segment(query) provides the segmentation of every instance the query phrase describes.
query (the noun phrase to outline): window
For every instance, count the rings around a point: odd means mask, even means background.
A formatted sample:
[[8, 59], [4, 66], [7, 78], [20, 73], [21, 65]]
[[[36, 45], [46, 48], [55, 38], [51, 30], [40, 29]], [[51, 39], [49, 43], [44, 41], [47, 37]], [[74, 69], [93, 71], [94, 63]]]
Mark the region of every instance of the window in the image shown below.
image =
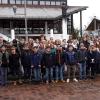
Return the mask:
[[[21, 4], [21, 0], [16, 0], [16, 4]], [[24, 0], [22, 0], [22, 1], [23, 1]]]
[[2, 0], [2, 4], [8, 4], [8, 0]]
[[56, 2], [56, 5], [61, 5], [60, 2]]
[[38, 1], [33, 1], [33, 5], [38, 5]]
[[46, 1], [46, 5], [50, 5], [50, 1]]
[[21, 4], [25, 4], [25, 1], [23, 0], [21, 2]]
[[2, 0], [0, 0], [0, 5], [2, 2]]
[[15, 0], [10, 0], [10, 4], [15, 4]]
[[39, 28], [34, 28], [33, 31], [34, 34], [39, 34]]
[[45, 5], [45, 1], [40, 1], [40, 5]]
[[32, 4], [32, 0], [27, 0], [27, 4]]
[[32, 28], [28, 28], [28, 34], [32, 34]]
[[19, 28], [15, 28], [15, 34], [19, 34]]
[[52, 0], [51, 5], [55, 5], [55, 1], [53, 1]]

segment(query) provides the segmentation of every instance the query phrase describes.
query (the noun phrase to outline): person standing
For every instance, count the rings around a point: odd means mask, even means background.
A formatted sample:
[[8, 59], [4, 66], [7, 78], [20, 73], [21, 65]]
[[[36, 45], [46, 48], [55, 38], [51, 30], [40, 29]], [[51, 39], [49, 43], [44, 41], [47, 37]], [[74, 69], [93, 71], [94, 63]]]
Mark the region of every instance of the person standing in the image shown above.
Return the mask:
[[7, 72], [9, 60], [9, 55], [7, 51], [6, 52], [6, 47], [4, 46], [1, 47], [0, 58], [0, 67], [1, 77], [0, 81], [1, 79], [1, 85], [5, 86], [7, 83]]
[[23, 67], [24, 71], [24, 80], [26, 80], [26, 81], [30, 78], [31, 68], [31, 53], [27, 44], [26, 44], [23, 49], [21, 56], [21, 63]]
[[22, 84], [21, 77], [20, 63], [20, 57], [18, 53], [16, 51], [16, 47], [12, 46], [14, 47], [11, 47], [11, 54], [9, 56], [9, 65], [12, 75], [14, 78], [14, 85], [18, 84], [17, 83], [17, 81]]
[[[77, 78], [76, 80], [76, 74], [75, 76], [76, 72], [77, 58], [75, 50], [74, 52], [74, 47], [71, 45], [69, 45], [68, 50], [69, 51], [65, 53], [65, 62], [67, 66], [68, 75], [67, 82], [68, 84], [71, 78], [71, 72], [73, 75], [73, 81], [78, 82]], [[72, 68], [73, 71], [71, 71]]]
[[47, 85], [50, 81], [54, 83], [53, 70], [53, 55], [51, 53], [51, 49], [48, 45], [46, 48], [46, 51], [43, 56], [42, 61], [43, 66], [45, 69], [46, 70], [45, 74], [45, 78]]
[[64, 54], [62, 53], [64, 53], [62, 49], [62, 47], [57, 47], [56, 53], [55, 57], [56, 55], [55, 59], [55, 63], [56, 77], [56, 82], [58, 82], [58, 80], [62, 80], [60, 81], [65, 82], [64, 79]]
[[97, 65], [100, 60], [100, 54], [97, 50], [97, 49], [93, 44], [92, 46], [91, 44], [90, 49], [87, 54], [87, 58], [88, 66], [91, 71], [91, 78], [94, 79], [95, 79], [97, 67]]
[[33, 51], [31, 55], [31, 68], [33, 69], [35, 81], [41, 81], [41, 59], [42, 57], [40, 53], [38, 53], [38, 47], [36, 45], [34, 48], [33, 46]]
[[85, 44], [80, 44], [80, 47], [78, 51], [77, 52], [77, 57], [80, 69], [80, 73], [79, 71], [80, 75], [80, 80], [86, 79], [86, 65], [87, 55], [87, 51], [84, 45]]

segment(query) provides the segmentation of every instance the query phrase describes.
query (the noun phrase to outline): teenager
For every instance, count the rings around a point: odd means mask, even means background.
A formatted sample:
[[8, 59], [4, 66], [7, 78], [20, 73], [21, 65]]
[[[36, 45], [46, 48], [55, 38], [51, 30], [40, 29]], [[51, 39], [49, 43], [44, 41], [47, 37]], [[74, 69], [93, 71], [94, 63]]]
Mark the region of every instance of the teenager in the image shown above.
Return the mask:
[[58, 82], [58, 80], [62, 80], [60, 81], [65, 82], [64, 79], [64, 57], [62, 49], [62, 47], [57, 47], [56, 54], [56, 55], [55, 59], [56, 57], [55, 62], [56, 76], [56, 82]]
[[6, 52], [6, 47], [5, 46], [1, 46], [0, 59], [0, 70], [1, 76], [0, 81], [1, 79], [1, 85], [5, 86], [7, 83], [7, 72], [9, 60], [9, 55], [7, 51]]
[[80, 80], [86, 79], [86, 66], [87, 54], [87, 50], [83, 43], [82, 44], [81, 42], [80, 47], [77, 53], [77, 58], [79, 65], [80, 69], [79, 74], [80, 72]]
[[11, 50], [11, 54], [9, 56], [9, 65], [12, 75], [14, 78], [14, 85], [18, 84], [17, 83], [17, 82], [22, 83], [21, 79], [21, 75], [20, 64], [20, 59], [19, 55], [16, 51], [16, 47], [12, 47]]
[[36, 46], [34, 47], [33, 48], [33, 53], [31, 55], [31, 66], [33, 69], [34, 73], [35, 81], [40, 81], [41, 79], [41, 55], [42, 54], [38, 53], [38, 47]]
[[31, 68], [31, 53], [29, 49], [28, 45], [25, 45], [22, 52], [21, 57], [21, 63], [23, 67], [24, 71], [24, 80], [28, 80], [30, 78]]
[[47, 46], [46, 49], [46, 51], [43, 56], [42, 61], [43, 66], [45, 69], [46, 70], [45, 74], [45, 78], [47, 85], [50, 81], [53, 82], [54, 82], [53, 71], [53, 57], [51, 53], [51, 49], [50, 46]]
[[[67, 66], [68, 76], [67, 80], [68, 84], [71, 78], [71, 72], [73, 75], [73, 81], [78, 82], [77, 78], [76, 80], [76, 74], [75, 76], [76, 72], [77, 58], [75, 50], [74, 52], [74, 47], [71, 45], [69, 45], [68, 50], [69, 51], [65, 53], [65, 62]], [[73, 71], [71, 71], [72, 68]]]
[[100, 60], [100, 54], [97, 50], [97, 48], [93, 45], [91, 45], [88, 53], [87, 56], [88, 68], [91, 69], [91, 78], [94, 79], [96, 74], [97, 65]]

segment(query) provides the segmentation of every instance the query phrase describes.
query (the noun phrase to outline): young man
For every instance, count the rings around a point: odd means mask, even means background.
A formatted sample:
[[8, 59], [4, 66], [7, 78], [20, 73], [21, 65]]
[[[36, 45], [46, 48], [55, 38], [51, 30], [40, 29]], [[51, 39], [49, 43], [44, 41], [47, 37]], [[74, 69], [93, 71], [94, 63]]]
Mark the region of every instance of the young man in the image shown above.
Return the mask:
[[11, 72], [14, 77], [14, 85], [18, 84], [17, 83], [17, 81], [20, 83], [22, 83], [21, 79], [21, 75], [20, 64], [19, 59], [20, 59], [19, 55], [16, 51], [16, 47], [12, 47], [11, 50], [11, 54], [9, 56], [9, 65]]
[[77, 53], [77, 59], [79, 64], [80, 70], [80, 80], [86, 79], [86, 65], [87, 55], [87, 51], [83, 43], [82, 44], [81, 42], [80, 47]]
[[56, 82], [58, 82], [58, 80], [62, 80], [60, 81], [65, 82], [64, 79], [64, 57], [62, 49], [62, 47], [58, 47], [56, 51], [56, 56], [55, 54], [56, 58], [55, 56], [55, 62], [56, 76]]
[[[43, 56], [42, 61], [43, 66], [45, 69], [46, 70], [45, 75], [46, 82], [47, 84], [51, 81], [52, 82], [54, 82], [53, 73], [53, 57], [51, 53], [51, 49], [48, 45], [46, 48], [46, 51]], [[49, 75], [50, 75], [50, 76], [49, 77]]]
[[31, 66], [33, 69], [34, 73], [35, 81], [40, 81], [41, 79], [41, 55], [42, 54], [38, 53], [38, 47], [36, 46], [34, 47], [33, 48], [33, 53], [31, 55]]
[[0, 58], [0, 67], [1, 77], [0, 81], [1, 79], [1, 85], [3, 85], [3, 86], [7, 84], [7, 72], [9, 60], [9, 55], [7, 51], [6, 52], [6, 47], [4, 46], [1, 47]]
[[23, 65], [24, 73], [24, 79], [27, 80], [30, 78], [31, 68], [31, 52], [29, 50], [28, 45], [25, 45], [22, 52], [21, 57], [21, 64]]
[[71, 76], [71, 68], [73, 71], [73, 81], [78, 82], [78, 80], [77, 80], [75, 75], [76, 73], [76, 69], [77, 61], [76, 52], [74, 51], [74, 47], [71, 45], [69, 45], [68, 50], [69, 51], [65, 53], [65, 62], [67, 66], [68, 74], [67, 82], [68, 84], [71, 78], [70, 74]]

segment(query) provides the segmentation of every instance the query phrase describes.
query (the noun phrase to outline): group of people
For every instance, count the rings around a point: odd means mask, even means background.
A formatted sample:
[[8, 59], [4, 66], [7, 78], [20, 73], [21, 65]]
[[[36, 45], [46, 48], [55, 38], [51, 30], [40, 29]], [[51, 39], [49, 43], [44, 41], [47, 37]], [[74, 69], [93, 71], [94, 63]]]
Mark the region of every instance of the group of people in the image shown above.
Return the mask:
[[[13, 78], [14, 85], [16, 85], [18, 83], [22, 83], [22, 80], [27, 81], [27, 80], [39, 82], [52, 83], [57, 83], [58, 81], [65, 82], [69, 83], [72, 78], [74, 80], [72, 81], [78, 82], [78, 80], [84, 80], [88, 78], [87, 76], [90, 75], [93, 80], [97, 74], [100, 72], [100, 38], [99, 36], [95, 37], [91, 37], [88, 35], [84, 35], [82, 39], [78, 40], [79, 39], [73, 39], [72, 36], [70, 36], [68, 41], [65, 40], [67, 39], [59, 40], [55, 40], [52, 38], [51, 38], [48, 40], [45, 39], [45, 36], [41, 36], [40, 40], [38, 39], [35, 40], [31, 38], [29, 38], [29, 41], [25, 41], [25, 39], [20, 39], [22, 40], [18, 41], [16, 39], [11, 43], [7, 43], [0, 41], [0, 84], [4, 86], [7, 84], [8, 80], [8, 76], [11, 75]], [[65, 76], [66, 73], [66, 78]]]

